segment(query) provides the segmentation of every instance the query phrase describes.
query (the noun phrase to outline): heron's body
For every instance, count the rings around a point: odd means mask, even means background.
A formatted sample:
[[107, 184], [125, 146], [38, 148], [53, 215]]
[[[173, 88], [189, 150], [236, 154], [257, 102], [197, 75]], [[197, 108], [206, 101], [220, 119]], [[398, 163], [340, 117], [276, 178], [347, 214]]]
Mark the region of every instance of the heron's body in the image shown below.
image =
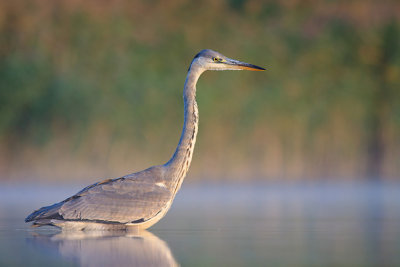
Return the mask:
[[206, 70], [248, 69], [253, 70], [265, 70], [259, 67], [246, 63], [230, 59], [212, 50], [203, 50], [193, 59], [187, 75], [183, 92], [184, 104], [184, 123], [181, 137], [175, 152], [170, 160], [163, 165], [154, 166], [142, 171], [119, 178], [102, 181], [86, 187], [75, 195], [63, 201], [50, 206], [44, 207], [34, 212], [25, 219], [26, 222], [33, 221], [33, 225], [39, 226], [44, 225], [51, 225], [59, 227], [65, 230], [102, 230], [127, 229], [131, 228], [138, 229], [147, 229], [161, 219], [169, 209], [175, 196], [181, 185], [190, 165], [198, 129], [198, 110], [196, 100], [196, 84], [199, 77]]

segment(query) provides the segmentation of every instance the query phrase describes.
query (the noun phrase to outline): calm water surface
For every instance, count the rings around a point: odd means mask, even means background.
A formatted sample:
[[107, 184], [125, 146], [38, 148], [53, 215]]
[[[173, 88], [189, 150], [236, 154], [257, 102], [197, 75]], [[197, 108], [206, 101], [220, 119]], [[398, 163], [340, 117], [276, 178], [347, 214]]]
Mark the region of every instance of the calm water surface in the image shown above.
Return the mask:
[[22, 221], [34, 209], [59, 201], [75, 193], [84, 186], [20, 186], [0, 185], [0, 266], [206, 266], [400, 266], [400, 183], [381, 184], [373, 183], [325, 183], [289, 184], [261, 183], [257, 184], [223, 185], [184, 185], [167, 216], [147, 232], [139, 233], [113, 232], [65, 233], [52, 229], [33, 229]]

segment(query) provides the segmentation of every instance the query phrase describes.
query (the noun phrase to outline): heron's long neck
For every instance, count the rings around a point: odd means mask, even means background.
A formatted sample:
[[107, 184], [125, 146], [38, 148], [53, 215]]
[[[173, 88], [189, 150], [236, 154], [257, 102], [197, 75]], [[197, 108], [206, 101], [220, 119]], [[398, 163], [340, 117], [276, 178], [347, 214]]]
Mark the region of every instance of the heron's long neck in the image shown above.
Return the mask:
[[179, 143], [172, 157], [165, 165], [168, 168], [169, 176], [174, 187], [178, 190], [189, 168], [191, 161], [195, 144], [198, 128], [198, 109], [195, 97], [196, 97], [196, 84], [199, 77], [203, 71], [192, 68], [189, 72], [186, 79], [183, 92], [184, 104], [184, 121], [183, 128]]

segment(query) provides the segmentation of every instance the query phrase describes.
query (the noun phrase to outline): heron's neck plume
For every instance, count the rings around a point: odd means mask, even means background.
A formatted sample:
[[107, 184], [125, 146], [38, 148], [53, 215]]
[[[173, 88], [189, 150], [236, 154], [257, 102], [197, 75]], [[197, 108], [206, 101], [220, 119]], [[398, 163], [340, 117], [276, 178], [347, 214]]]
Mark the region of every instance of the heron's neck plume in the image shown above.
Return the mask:
[[164, 165], [171, 175], [172, 182], [177, 190], [178, 190], [189, 168], [191, 161], [196, 140], [198, 128], [198, 109], [196, 99], [196, 84], [199, 77], [204, 70], [202, 69], [191, 67], [187, 75], [183, 91], [184, 107], [184, 121], [183, 128], [179, 143], [171, 159]]

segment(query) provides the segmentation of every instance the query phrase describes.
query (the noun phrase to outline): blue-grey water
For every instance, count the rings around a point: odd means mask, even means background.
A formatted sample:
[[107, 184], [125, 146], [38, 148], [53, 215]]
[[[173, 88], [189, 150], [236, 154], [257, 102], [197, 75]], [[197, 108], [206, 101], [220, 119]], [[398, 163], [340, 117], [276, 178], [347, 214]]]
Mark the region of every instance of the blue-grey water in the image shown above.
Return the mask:
[[214, 184], [192, 185], [184, 184], [168, 214], [147, 232], [139, 233], [112, 232], [64, 233], [51, 228], [33, 229], [23, 221], [26, 215], [39, 207], [59, 201], [77, 192], [83, 185], [76, 186], [0, 185], [0, 266], [211, 266], [400, 266], [400, 183], [343, 183], [339, 182], [315, 183], [300, 183]]

